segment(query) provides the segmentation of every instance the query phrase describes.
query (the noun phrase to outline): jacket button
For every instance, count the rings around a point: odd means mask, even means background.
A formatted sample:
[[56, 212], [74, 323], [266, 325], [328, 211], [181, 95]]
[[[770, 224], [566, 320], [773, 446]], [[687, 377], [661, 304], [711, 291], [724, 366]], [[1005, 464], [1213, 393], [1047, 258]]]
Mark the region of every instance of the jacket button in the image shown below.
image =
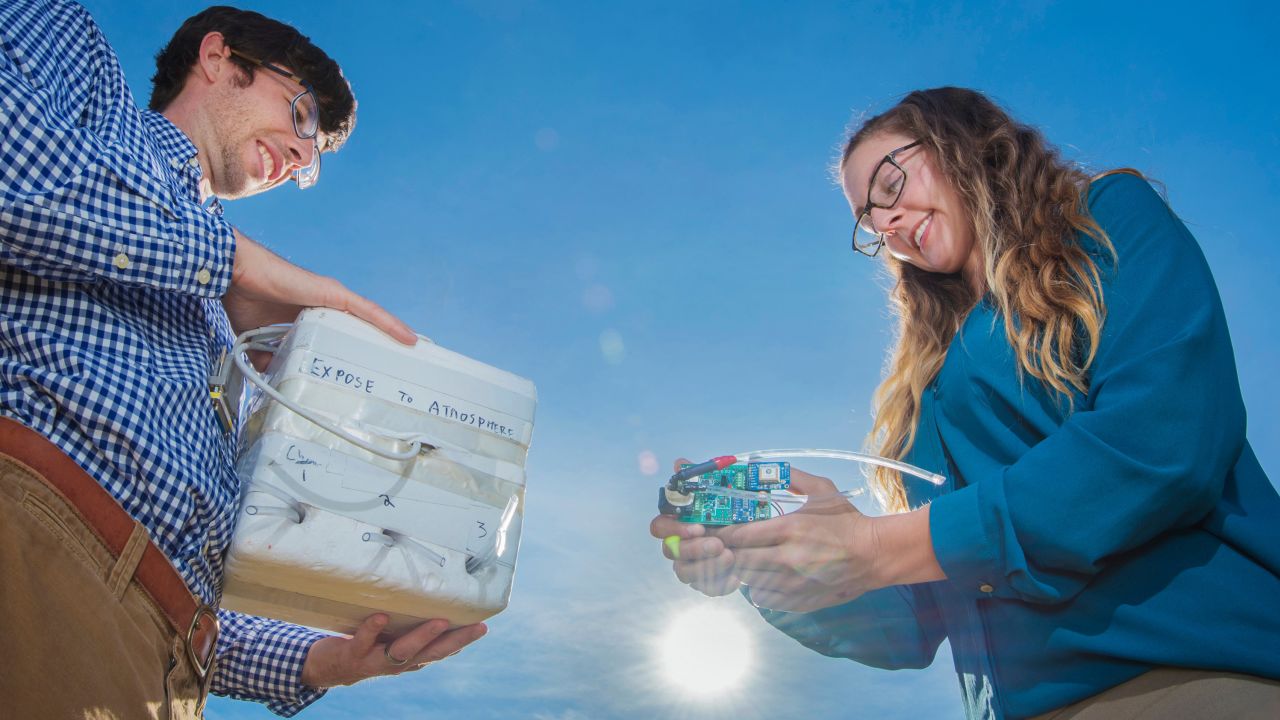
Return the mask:
[[994, 592], [994, 588], [991, 584], [984, 583], [979, 586], [979, 590], [983, 593], [990, 594]]

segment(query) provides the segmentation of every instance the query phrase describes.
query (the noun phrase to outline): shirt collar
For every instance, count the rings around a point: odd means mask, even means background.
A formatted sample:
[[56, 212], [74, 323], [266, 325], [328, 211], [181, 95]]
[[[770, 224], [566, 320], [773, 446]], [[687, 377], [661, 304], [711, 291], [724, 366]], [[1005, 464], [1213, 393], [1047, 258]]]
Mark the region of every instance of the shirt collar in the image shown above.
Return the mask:
[[[162, 160], [178, 176], [184, 189], [193, 200], [200, 203], [200, 184], [202, 173], [197, 157], [198, 150], [185, 133], [160, 113], [152, 110], [144, 110], [141, 114], [144, 123], [156, 141]], [[207, 207], [209, 211], [219, 216], [223, 213], [222, 205], [216, 197], [211, 196]]]

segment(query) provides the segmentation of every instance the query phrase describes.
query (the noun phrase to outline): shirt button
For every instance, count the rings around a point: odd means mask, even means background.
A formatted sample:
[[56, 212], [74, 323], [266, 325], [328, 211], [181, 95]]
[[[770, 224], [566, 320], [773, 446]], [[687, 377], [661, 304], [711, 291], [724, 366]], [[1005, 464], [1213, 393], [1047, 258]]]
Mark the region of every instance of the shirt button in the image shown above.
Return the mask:
[[979, 590], [983, 593], [990, 594], [994, 592], [994, 588], [991, 584], [984, 583], [979, 586]]
[[115, 256], [113, 262], [116, 267], [121, 270], [127, 269], [130, 264], [130, 259], [123, 251]]
[[206, 269], [202, 269], [197, 272], [196, 277], [197, 282], [202, 285], [207, 285], [211, 280], [211, 273]]

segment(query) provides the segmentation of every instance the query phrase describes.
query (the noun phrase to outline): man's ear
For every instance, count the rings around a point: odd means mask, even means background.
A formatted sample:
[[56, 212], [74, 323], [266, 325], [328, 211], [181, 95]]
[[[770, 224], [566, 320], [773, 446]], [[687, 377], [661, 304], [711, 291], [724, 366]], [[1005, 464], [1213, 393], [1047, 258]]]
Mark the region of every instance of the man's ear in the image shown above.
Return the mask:
[[223, 34], [215, 31], [205, 35], [199, 46], [197, 60], [194, 70], [197, 76], [210, 84], [214, 84], [224, 75], [229, 72], [234, 72], [234, 65], [230, 58], [230, 50], [226, 43]]

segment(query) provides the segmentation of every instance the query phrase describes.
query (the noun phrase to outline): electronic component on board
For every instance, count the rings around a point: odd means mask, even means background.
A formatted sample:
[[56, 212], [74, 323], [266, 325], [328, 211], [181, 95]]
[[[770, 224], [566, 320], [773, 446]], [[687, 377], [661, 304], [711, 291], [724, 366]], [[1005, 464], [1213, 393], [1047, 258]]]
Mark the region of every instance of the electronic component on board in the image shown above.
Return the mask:
[[[786, 462], [754, 462], [743, 464], [729, 464], [710, 461], [699, 465], [683, 464], [667, 485], [659, 489], [659, 512], [675, 516], [680, 522], [699, 523], [709, 525], [729, 525], [773, 518], [771, 491], [788, 489], [790, 485], [790, 464]], [[728, 457], [717, 459], [732, 462], [737, 458]], [[690, 474], [702, 470], [701, 474]]]

